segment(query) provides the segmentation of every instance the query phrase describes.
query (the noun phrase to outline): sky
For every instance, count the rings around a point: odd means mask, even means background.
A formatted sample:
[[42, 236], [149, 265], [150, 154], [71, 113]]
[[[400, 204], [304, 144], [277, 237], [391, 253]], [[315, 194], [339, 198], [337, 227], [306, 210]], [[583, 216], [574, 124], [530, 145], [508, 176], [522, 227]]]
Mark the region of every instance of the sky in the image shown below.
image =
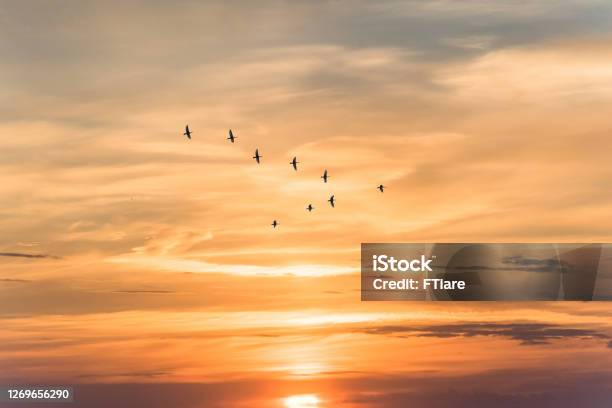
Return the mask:
[[[0, 383], [62, 382], [82, 385], [82, 406], [118, 406], [149, 389], [147, 406], [167, 406], [163, 395], [173, 396], [178, 407], [217, 406], [339, 407], [418, 406], [474, 406], [474, 399], [499, 406], [572, 406], [588, 397], [593, 406], [605, 406], [611, 397], [612, 308], [605, 303], [477, 303], [359, 302], [359, 251], [361, 242], [610, 242], [612, 199], [610, 166], [612, 93], [612, 5], [606, 1], [260, 1], [63, 1], [0, 2], [0, 325]], [[264, 158], [259, 166], [250, 158], [257, 147]], [[186, 123], [194, 133], [191, 142], [182, 135]], [[230, 128], [238, 138], [233, 145], [225, 139]], [[326, 185], [319, 178], [326, 168], [332, 178]], [[288, 163], [295, 155], [300, 163], [296, 173]], [[325, 202], [332, 193], [337, 200], [334, 210]]]

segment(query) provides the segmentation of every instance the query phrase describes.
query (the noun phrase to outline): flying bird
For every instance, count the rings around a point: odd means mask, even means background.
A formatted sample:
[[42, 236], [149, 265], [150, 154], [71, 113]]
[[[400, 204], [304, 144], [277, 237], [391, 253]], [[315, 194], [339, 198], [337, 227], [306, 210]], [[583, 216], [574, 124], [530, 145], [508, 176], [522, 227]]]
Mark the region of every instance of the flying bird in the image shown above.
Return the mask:
[[187, 138], [191, 140], [191, 136], [192, 132], [190, 130], [188, 125], [186, 125], [184, 134], [183, 135], [187, 137]]
[[335, 197], [333, 194], [328, 200], [328, 201], [333, 209], [335, 206]]
[[259, 165], [260, 161], [260, 157], [261, 158], [264, 156], [260, 156], [258, 150], [259, 149], [256, 149], [255, 154], [253, 157]]
[[237, 137], [234, 136], [232, 131], [230, 128], [229, 133], [229, 135], [227, 139], [231, 141], [231, 143], [235, 143], [234, 142]]
[[299, 162], [297, 161], [297, 157], [294, 157], [292, 161], [289, 163], [293, 166], [294, 170], [298, 171], [297, 170], [297, 165]]
[[379, 189], [382, 194], [384, 191], [385, 185], [384, 187], [381, 183], [377, 188]]
[[311, 205], [313, 204], [310, 204], [305, 208], [310, 212], [315, 208]]
[[323, 176], [320, 177], [323, 179], [324, 183], [327, 183], [328, 178], [329, 178], [327, 169], [325, 169]]
[[276, 221], [278, 220], [273, 220], [272, 224], [270, 225], [274, 228], [275, 228], [280, 224]]

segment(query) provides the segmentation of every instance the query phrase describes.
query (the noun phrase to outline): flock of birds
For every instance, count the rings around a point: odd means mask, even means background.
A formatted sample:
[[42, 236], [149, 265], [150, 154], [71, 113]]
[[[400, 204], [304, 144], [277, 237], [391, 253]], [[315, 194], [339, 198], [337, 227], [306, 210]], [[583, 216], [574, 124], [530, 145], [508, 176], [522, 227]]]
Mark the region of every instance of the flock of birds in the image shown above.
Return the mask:
[[[259, 150], [260, 149], [256, 148], [254, 156], [252, 158], [257, 162], [255, 163], [260, 164], [263, 157], [259, 154]], [[189, 129], [189, 125], [186, 125], [184, 134], [190, 141], [192, 138], [192, 134], [193, 132]], [[230, 128], [229, 133], [227, 138], [231, 143], [235, 143], [235, 141], [238, 137], [234, 135]], [[288, 163], [297, 171], [299, 162], [297, 161], [297, 157], [293, 157], [292, 161]], [[325, 184], [330, 177], [326, 168], [321, 178]], [[327, 200], [332, 208], [335, 208], [335, 196], [331, 195], [329, 199]], [[277, 220], [273, 220], [271, 225], [274, 229], [281, 224]], [[376, 188], [382, 193], [386, 187], [380, 183]], [[308, 204], [306, 208], [307, 211], [312, 212], [315, 208], [312, 204]]]

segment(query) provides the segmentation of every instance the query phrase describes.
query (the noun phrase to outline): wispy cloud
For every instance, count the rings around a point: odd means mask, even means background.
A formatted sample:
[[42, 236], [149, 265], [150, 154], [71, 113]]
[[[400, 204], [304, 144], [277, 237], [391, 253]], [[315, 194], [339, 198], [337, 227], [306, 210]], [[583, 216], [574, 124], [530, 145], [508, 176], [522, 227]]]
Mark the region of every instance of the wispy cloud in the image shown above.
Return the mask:
[[118, 290], [112, 292], [115, 293], [136, 294], [166, 294], [175, 293], [174, 291], [168, 290]]
[[27, 253], [9, 252], [0, 252], [0, 256], [5, 257], [25, 258], [28, 259], [61, 259], [58, 257], [53, 255], [45, 254], [31, 254]]
[[544, 323], [519, 323], [464, 322], [448, 324], [435, 324], [418, 326], [414, 325], [392, 325], [375, 327], [364, 329], [365, 333], [400, 336], [437, 337], [443, 338], [456, 337], [491, 336], [503, 337], [518, 341], [524, 345], [533, 345], [548, 344], [552, 341], [566, 339], [598, 339], [607, 340], [611, 337], [605, 333], [590, 329], [567, 327]]
[[108, 263], [121, 264], [138, 267], [146, 267], [161, 270], [177, 272], [208, 273], [228, 274], [246, 276], [300, 276], [315, 277], [354, 274], [360, 270], [356, 267], [331, 265], [313, 264], [307, 264], [280, 266], [278, 265], [268, 266], [243, 264], [220, 264], [191, 259], [153, 256], [135, 256], [127, 255], [107, 259]]

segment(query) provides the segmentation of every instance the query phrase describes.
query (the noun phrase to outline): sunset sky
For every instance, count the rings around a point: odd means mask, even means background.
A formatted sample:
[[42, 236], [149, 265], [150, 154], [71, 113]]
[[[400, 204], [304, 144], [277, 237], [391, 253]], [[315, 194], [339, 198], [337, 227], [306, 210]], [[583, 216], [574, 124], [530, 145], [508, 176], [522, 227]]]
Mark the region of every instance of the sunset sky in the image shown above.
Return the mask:
[[[77, 406], [119, 406], [127, 401], [149, 407], [402, 407], [473, 406], [476, 400], [492, 406], [608, 406], [612, 395], [612, 303], [486, 303], [360, 302], [359, 253], [361, 242], [612, 242], [612, 4], [607, 1], [258, 1], [0, 1], [0, 384], [80, 384]], [[264, 158], [259, 166], [250, 158], [257, 147]], [[225, 140], [230, 127], [238, 138], [234, 145]], [[186, 123], [194, 133], [191, 142], [182, 135]], [[326, 185], [319, 179], [325, 168], [332, 176]], [[300, 163], [298, 173], [288, 164], [294, 155]], [[335, 210], [325, 202], [332, 193], [337, 199]], [[375, 189], [380, 183], [388, 187], [383, 195]]]

